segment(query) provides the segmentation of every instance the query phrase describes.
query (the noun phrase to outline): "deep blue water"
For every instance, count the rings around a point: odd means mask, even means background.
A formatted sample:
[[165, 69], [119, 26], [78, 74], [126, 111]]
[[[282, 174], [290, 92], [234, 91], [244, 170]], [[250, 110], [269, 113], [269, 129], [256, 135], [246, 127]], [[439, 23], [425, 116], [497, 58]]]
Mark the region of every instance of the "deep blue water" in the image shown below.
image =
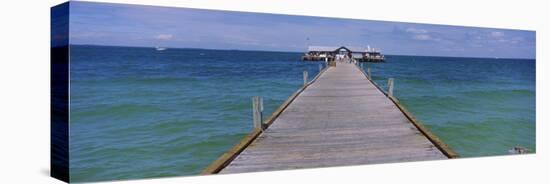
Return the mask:
[[[70, 81], [70, 169], [72, 181], [91, 181], [169, 176], [193, 175], [198, 173], [252, 130], [251, 97], [256, 95], [264, 97], [266, 117], [303, 84], [302, 71], [307, 70], [311, 79], [319, 72], [319, 62], [299, 62], [301, 53], [205, 50], [199, 49], [172, 49], [157, 51], [153, 48], [107, 47], [94, 46], [71, 46]], [[371, 68], [375, 80], [384, 87], [387, 77], [395, 78], [395, 94], [413, 114], [462, 156], [478, 156], [506, 154], [511, 147], [521, 145], [535, 151], [535, 60], [507, 60], [398, 56], [388, 56], [388, 63], [365, 64]]]

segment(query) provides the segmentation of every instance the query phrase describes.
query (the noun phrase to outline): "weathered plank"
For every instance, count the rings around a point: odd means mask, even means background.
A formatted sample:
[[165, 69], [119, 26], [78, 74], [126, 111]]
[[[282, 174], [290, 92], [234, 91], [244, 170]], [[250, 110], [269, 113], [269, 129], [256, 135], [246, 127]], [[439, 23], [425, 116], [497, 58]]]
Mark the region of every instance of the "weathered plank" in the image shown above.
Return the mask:
[[308, 84], [280, 113], [270, 124], [268, 128], [262, 132], [235, 156], [220, 169], [220, 173], [228, 173], [262, 171], [335, 166], [426, 160], [444, 159], [449, 157], [432, 138], [428, 138], [423, 129], [415, 124], [406, 110], [389, 97], [364, 75], [362, 71], [353, 64], [343, 63], [338, 63], [336, 67], [329, 67], [313, 82]]

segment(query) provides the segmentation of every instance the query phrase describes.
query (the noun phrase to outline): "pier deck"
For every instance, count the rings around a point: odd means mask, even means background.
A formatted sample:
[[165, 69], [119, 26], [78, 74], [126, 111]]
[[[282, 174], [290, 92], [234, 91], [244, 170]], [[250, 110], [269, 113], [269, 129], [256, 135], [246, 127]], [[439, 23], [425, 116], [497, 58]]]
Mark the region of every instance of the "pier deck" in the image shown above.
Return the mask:
[[411, 120], [407, 113], [401, 111], [401, 107], [397, 104], [368, 79], [360, 69], [353, 64], [343, 63], [338, 63], [337, 67], [330, 67], [312, 83], [299, 93], [271, 124], [268, 128], [259, 134], [231, 158], [226, 160], [224, 164], [216, 164], [207, 169], [214, 173], [230, 173], [308, 168], [396, 162], [447, 159], [449, 155], [444, 152], [429, 136]]

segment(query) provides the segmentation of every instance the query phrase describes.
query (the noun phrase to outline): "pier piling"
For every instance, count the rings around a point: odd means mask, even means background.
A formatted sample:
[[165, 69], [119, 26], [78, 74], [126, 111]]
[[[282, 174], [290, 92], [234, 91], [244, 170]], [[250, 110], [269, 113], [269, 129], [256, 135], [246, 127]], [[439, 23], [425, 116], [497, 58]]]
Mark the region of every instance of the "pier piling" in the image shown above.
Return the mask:
[[263, 99], [262, 98], [258, 96], [254, 96], [253, 98], [252, 96], [253, 114], [253, 119], [254, 127], [261, 130], [264, 130], [265, 128], [262, 122], [263, 103]]
[[367, 78], [370, 80], [372, 80], [371, 73], [371, 69], [369, 66], [367, 69]]
[[393, 78], [389, 78], [388, 81], [388, 96], [393, 97], [394, 80]]
[[308, 73], [309, 72], [305, 71], [303, 73], [303, 78], [304, 82], [303, 85], [306, 86], [308, 82]]

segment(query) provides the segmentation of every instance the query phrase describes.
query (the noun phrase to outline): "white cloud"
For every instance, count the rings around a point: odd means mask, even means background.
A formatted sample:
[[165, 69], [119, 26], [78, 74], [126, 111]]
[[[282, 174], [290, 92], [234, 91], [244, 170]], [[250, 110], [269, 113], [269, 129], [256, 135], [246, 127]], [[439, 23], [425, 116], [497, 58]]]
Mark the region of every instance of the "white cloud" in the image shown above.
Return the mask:
[[497, 38], [505, 36], [504, 35], [504, 33], [498, 31], [494, 31], [490, 33], [490, 36], [493, 37]]
[[174, 38], [175, 37], [171, 34], [160, 34], [158, 36], [157, 34], [154, 38], [156, 39], [163, 40], [170, 40]]
[[507, 39], [501, 38], [497, 40], [499, 42], [512, 44], [516, 44], [521, 42], [525, 40], [521, 37], [515, 37], [513, 38]]
[[406, 32], [411, 34], [411, 38], [415, 40], [419, 40], [424, 41], [429, 40], [440, 41], [440, 39], [435, 39], [428, 33], [430, 32], [424, 29], [413, 28], [409, 28], [405, 30]]
[[428, 33], [428, 31], [424, 29], [411, 28], [407, 28], [409, 29], [406, 29], [406, 32], [417, 34], [424, 34]]
[[414, 34], [413, 39], [418, 40], [430, 40], [433, 38], [429, 35], [423, 34], [417, 34], [419, 35], [415, 35]]

